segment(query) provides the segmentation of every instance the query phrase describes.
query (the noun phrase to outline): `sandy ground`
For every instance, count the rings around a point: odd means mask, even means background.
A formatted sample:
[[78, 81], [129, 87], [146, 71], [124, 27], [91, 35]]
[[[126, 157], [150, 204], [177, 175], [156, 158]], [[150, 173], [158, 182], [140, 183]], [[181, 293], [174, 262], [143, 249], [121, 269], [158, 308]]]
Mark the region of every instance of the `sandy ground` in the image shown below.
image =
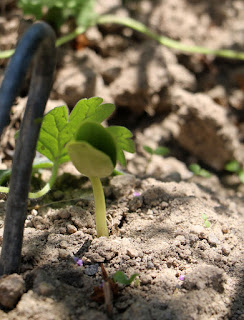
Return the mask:
[[[69, 165], [61, 169], [60, 176], [53, 190], [40, 201], [30, 202], [24, 235], [21, 274], [0, 279], [0, 318], [4, 320], [23, 319], [57, 320], [90, 319], [149, 319], [175, 320], [244, 319], [244, 258], [243, 254], [244, 222], [244, 189], [238, 178], [223, 171], [227, 161], [234, 159], [243, 162], [243, 133], [244, 71], [242, 62], [198, 55], [188, 55], [162, 47], [153, 41], [126, 28], [108, 26], [99, 28], [93, 27], [87, 32], [88, 46], [80, 50], [73, 50], [70, 45], [60, 48], [57, 72], [47, 109], [66, 103], [71, 109], [79, 99], [96, 95], [103, 97], [105, 102], [114, 102], [117, 107], [116, 113], [108, 122], [128, 126], [134, 133], [137, 150], [135, 155], [128, 155], [127, 175], [104, 179], [110, 239], [96, 237], [93, 199], [89, 183]], [[100, 13], [113, 9], [115, 13], [135, 17], [157, 32], [189, 44], [195, 44], [215, 48], [243, 49], [243, 23], [244, 3], [240, 1], [223, 1], [220, 7], [219, 1], [141, 1], [128, 3], [128, 8], [122, 7], [119, 1], [114, 1], [105, 6], [99, 1], [97, 9]], [[15, 142], [13, 137], [19, 124], [26, 98], [18, 98], [9, 128], [1, 142], [1, 170], [9, 166]], [[19, 20], [18, 11], [12, 10], [1, 17], [0, 24], [4, 36], [0, 43], [1, 50], [8, 49], [16, 43]], [[138, 280], [126, 287], [119, 285], [118, 292], [113, 292], [113, 297], [106, 293], [102, 271], [103, 265], [110, 279], [117, 270], [124, 271], [128, 277], [138, 272]], [[171, 151], [166, 158], [155, 155], [151, 158], [143, 149], [144, 144], [154, 147], [165, 144]], [[210, 178], [195, 176], [188, 170], [188, 164], [198, 162], [212, 173]], [[0, 201], [0, 232], [2, 236], [3, 230], [6, 195]], [[93, 292], [98, 285], [102, 294], [100, 298]], [[4, 72], [6, 61], [2, 61], [0, 75]], [[27, 81], [22, 90], [22, 97], [26, 94]], [[203, 215], [207, 216], [210, 226], [206, 226]], [[75, 258], [82, 259], [82, 266], [76, 263]]]

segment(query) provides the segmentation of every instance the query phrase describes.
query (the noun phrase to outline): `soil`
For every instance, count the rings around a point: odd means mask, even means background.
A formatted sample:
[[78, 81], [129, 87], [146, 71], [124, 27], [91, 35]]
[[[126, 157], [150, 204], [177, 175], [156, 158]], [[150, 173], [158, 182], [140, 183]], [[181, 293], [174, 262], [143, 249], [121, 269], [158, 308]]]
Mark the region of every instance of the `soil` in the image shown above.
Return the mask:
[[[0, 318], [4, 320], [24, 320], [28, 319], [51, 320], [114, 319], [119, 320], [136, 319], [187, 320], [244, 319], [244, 189], [237, 176], [228, 174], [224, 170], [225, 163], [234, 158], [243, 163], [244, 158], [243, 145], [244, 71], [243, 62], [195, 54], [191, 55], [168, 49], [129, 29], [111, 25], [90, 28], [85, 35], [59, 49], [56, 75], [47, 110], [65, 103], [71, 110], [78, 100], [96, 95], [116, 104], [118, 110], [109, 121], [110, 124], [125, 125], [133, 131], [137, 149], [134, 155], [127, 154], [128, 163], [125, 175], [108, 178], [103, 181], [106, 198], [108, 223], [110, 231], [110, 238], [96, 238], [94, 218], [94, 205], [90, 185], [86, 178], [80, 176], [70, 163], [61, 168], [58, 180], [53, 190], [41, 200], [30, 202], [26, 221], [20, 274], [0, 278]], [[159, 33], [189, 44], [196, 44], [216, 49], [223, 48], [244, 50], [244, 2], [240, 0], [226, 1], [188, 1], [184, 0], [164, 1], [124, 1], [124, 7], [119, 0], [113, 0], [106, 4], [99, 0], [96, 9], [100, 13], [110, 12], [134, 17]], [[0, 170], [10, 166], [15, 143], [14, 135], [19, 126], [25, 104], [28, 81], [28, 76], [13, 109], [11, 122], [1, 142], [0, 159]], [[3, 36], [0, 41], [0, 50], [6, 50], [15, 46], [22, 13], [15, 6], [14, 1], [7, 1], [1, 8], [0, 27]], [[118, 271], [124, 271], [128, 277], [136, 273], [140, 274], [131, 285], [116, 287], [110, 279]], [[195, 161], [211, 172], [211, 177], [207, 178], [193, 175], [187, 166]], [[153, 148], [162, 145], [170, 148], [169, 156], [148, 155], [143, 149], [144, 144]], [[1, 194], [0, 211], [0, 231], [2, 240], [6, 196]], [[6, 66], [6, 60], [1, 60], [1, 78]], [[32, 181], [37, 187], [41, 182], [36, 176]], [[41, 175], [42, 180], [49, 174], [44, 171]], [[205, 224], [206, 219], [210, 222], [210, 226]]]

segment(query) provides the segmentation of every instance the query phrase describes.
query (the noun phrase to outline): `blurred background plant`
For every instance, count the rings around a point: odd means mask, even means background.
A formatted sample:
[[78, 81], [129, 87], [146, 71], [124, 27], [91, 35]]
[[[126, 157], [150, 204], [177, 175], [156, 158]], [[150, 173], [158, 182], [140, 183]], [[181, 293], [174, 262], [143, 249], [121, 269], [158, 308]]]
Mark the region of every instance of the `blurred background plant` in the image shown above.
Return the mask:
[[238, 161], [234, 160], [233, 160], [229, 162], [225, 165], [225, 170], [227, 170], [229, 172], [234, 173], [239, 177], [240, 181], [240, 182], [244, 184], [244, 172], [243, 167]]
[[211, 173], [205, 169], [201, 168], [202, 167], [198, 164], [197, 164], [194, 163], [189, 165], [189, 169], [195, 174], [193, 175], [199, 176], [203, 176], [201, 177], [207, 178], [211, 177]]
[[24, 15], [32, 15], [35, 19], [40, 20], [44, 20], [49, 23], [57, 30], [70, 18], [74, 18], [77, 26], [81, 26], [86, 28], [95, 20], [96, 16], [94, 9], [95, 4], [97, 0], [34, 0], [19, 0], [18, 5], [23, 11]]

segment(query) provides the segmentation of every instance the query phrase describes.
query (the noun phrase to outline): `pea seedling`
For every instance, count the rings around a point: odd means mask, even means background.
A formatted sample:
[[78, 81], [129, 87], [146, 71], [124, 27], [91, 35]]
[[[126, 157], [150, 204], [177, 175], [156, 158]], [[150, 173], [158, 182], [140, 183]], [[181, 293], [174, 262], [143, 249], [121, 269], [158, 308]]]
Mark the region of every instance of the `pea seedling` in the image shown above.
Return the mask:
[[[134, 153], [134, 144], [131, 139], [132, 135], [130, 131], [124, 127], [114, 126], [104, 128], [100, 123], [108, 117], [114, 110], [114, 105], [110, 104], [105, 104], [101, 105], [102, 98], [92, 98], [87, 100], [85, 99], [79, 101], [71, 113], [69, 119], [67, 117], [67, 111], [65, 107], [56, 108], [47, 115], [48, 119], [43, 121], [43, 125], [41, 128], [40, 137], [37, 144], [37, 150], [48, 157], [55, 164], [59, 164], [71, 160], [78, 171], [89, 178], [91, 182], [93, 190], [95, 203], [96, 223], [97, 236], [109, 236], [106, 220], [106, 207], [104, 194], [100, 178], [111, 175], [118, 161], [125, 166], [126, 162], [123, 150]], [[46, 139], [48, 134], [49, 139], [54, 137], [57, 132], [54, 142], [52, 150]], [[52, 154], [55, 149], [57, 154]], [[55, 112], [55, 118], [52, 117]], [[52, 123], [56, 128], [51, 126]]]
[[133, 274], [129, 279], [126, 274], [122, 271], [117, 271], [113, 276], [113, 280], [118, 283], [126, 286], [130, 285], [139, 275], [138, 273]]
[[139, 284], [139, 279], [135, 279], [139, 276], [139, 274], [134, 274], [129, 278], [127, 277], [123, 271], [118, 271], [114, 274], [112, 278], [109, 276], [102, 262], [100, 265], [101, 266], [102, 278], [103, 278], [102, 283], [98, 286], [94, 287], [94, 291], [91, 297], [92, 300], [97, 302], [100, 303], [104, 302], [107, 312], [110, 317], [112, 317], [113, 313], [113, 298], [117, 296], [119, 291], [119, 287], [118, 284], [123, 284], [121, 285], [127, 286], [131, 284], [134, 280]]
[[[113, 126], [105, 128], [99, 123], [106, 119], [115, 109], [114, 104], [101, 104], [103, 100], [97, 97], [92, 98], [80, 100], [69, 115], [66, 106], [63, 106], [55, 108], [45, 115], [42, 124], [36, 149], [50, 161], [39, 164], [35, 163], [34, 168], [43, 167], [52, 165], [52, 174], [50, 180], [40, 191], [33, 193], [29, 193], [29, 198], [37, 198], [46, 194], [52, 187], [56, 179], [59, 165], [71, 160], [79, 172], [89, 178], [93, 189], [95, 204], [97, 236], [108, 236], [108, 230], [106, 222], [106, 210], [104, 194], [100, 178], [108, 176], [112, 174], [118, 161], [125, 167], [126, 162], [124, 151], [133, 153], [135, 150], [131, 132], [124, 127], [118, 126]], [[8, 187], [0, 187], [0, 192], [8, 192]]]
[[79, 172], [89, 178], [92, 185], [95, 203], [96, 221], [97, 236], [108, 236], [108, 230], [106, 220], [106, 211], [105, 200], [102, 185], [100, 179], [101, 178], [111, 175], [117, 162], [116, 147], [116, 143], [114, 137], [110, 134], [109, 130], [96, 122], [86, 121], [80, 127], [77, 131], [74, 140], [73, 140], [67, 144], [67, 150], [71, 160]]
[[204, 221], [203, 225], [207, 228], [209, 228], [211, 225], [211, 223], [209, 222], [207, 217], [206, 214], [202, 214], [202, 218]]

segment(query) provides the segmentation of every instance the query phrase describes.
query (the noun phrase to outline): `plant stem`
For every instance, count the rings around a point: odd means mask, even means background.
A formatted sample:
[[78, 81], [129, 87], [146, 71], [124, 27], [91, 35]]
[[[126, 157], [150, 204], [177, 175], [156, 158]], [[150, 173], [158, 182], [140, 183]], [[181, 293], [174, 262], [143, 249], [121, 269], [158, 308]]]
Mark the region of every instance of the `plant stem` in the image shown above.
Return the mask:
[[56, 47], [58, 47], [74, 39], [80, 34], [84, 33], [85, 32], [87, 28], [80, 26], [81, 27], [77, 27], [73, 32], [62, 37], [58, 39], [57, 39], [56, 43]]
[[[73, 32], [66, 35], [56, 40], [56, 47], [58, 47], [74, 39], [80, 34], [84, 33], [87, 29], [87, 28], [80, 26], [81, 27], [77, 27]], [[15, 50], [16, 49], [12, 49], [10, 50], [0, 51], [0, 59], [5, 59], [9, 58], [14, 54]]]
[[52, 173], [50, 178], [48, 182], [42, 189], [38, 191], [33, 193], [29, 191], [28, 198], [33, 199], [35, 199], [43, 196], [51, 190], [52, 186], [53, 186], [57, 176], [58, 172], [59, 164], [57, 160], [56, 162], [54, 162], [52, 169]]
[[15, 50], [16, 49], [12, 49], [10, 50], [0, 51], [0, 59], [6, 59], [10, 57], [14, 54]]
[[102, 185], [99, 177], [89, 177], [90, 180], [92, 185], [95, 203], [95, 207], [96, 225], [97, 235], [98, 237], [103, 236], [108, 237], [109, 235], [106, 219], [106, 209], [104, 193]]
[[123, 25], [140, 32], [146, 35], [155, 40], [161, 44], [167, 47], [191, 53], [211, 54], [212, 55], [235, 59], [244, 60], [244, 52], [240, 52], [232, 50], [216, 50], [204, 47], [198, 46], [192, 46], [184, 44], [166, 37], [159, 35], [152, 31], [143, 24], [133, 19], [126, 17], [120, 17], [113, 15], [103, 15], [97, 18], [97, 24], [101, 24], [110, 23], [119, 24]]
[[[28, 198], [33, 199], [39, 198], [43, 196], [50, 191], [56, 179], [58, 173], [58, 169], [59, 165], [57, 161], [53, 164], [52, 171], [52, 173], [50, 178], [47, 184], [40, 190], [36, 192], [29, 192], [28, 197]], [[9, 193], [9, 187], [4, 187], [0, 186], [0, 193]]]
[[[160, 43], [161, 44], [167, 47], [181, 51], [191, 53], [198, 53], [208, 55], [208, 54], [231, 59], [244, 60], [244, 52], [239, 52], [234, 50], [222, 49], [217, 49], [217, 50], [200, 46], [191, 46], [171, 39], [167, 37], [162, 36], [152, 31], [143, 24], [138, 21], [128, 17], [121, 17], [113, 15], [103, 15], [99, 16], [93, 25], [98, 24], [103, 24], [110, 23], [119, 24], [130, 28], [144, 34]], [[56, 45], [57, 47], [62, 45], [74, 39], [78, 35], [84, 33], [89, 27], [78, 26], [73, 32], [62, 37], [56, 40]], [[12, 50], [0, 51], [0, 59], [3, 59], [11, 57], [15, 50], [13, 48]]]

